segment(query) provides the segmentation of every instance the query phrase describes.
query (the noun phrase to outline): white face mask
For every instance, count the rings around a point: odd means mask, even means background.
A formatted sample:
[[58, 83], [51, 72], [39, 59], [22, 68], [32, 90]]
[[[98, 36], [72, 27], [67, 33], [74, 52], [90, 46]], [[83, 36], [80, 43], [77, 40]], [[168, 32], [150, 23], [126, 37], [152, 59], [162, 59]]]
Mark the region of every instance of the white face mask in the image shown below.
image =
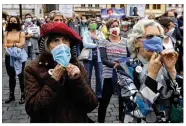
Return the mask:
[[32, 21], [32, 19], [30, 18], [28, 18], [26, 19], [25, 20], [26, 23], [31, 23]]
[[147, 64], [149, 62], [147, 60], [143, 58], [140, 54], [137, 55], [138, 59], [143, 63], [141, 64]]
[[82, 23], [86, 23], [87, 21], [88, 20], [84, 19], [83, 18]]
[[174, 32], [175, 28], [173, 28], [169, 30], [166, 34], [168, 36], [172, 36], [173, 32]]
[[120, 33], [120, 28], [118, 27], [113, 27], [115, 28], [110, 28], [110, 34], [114, 36], [118, 36]]

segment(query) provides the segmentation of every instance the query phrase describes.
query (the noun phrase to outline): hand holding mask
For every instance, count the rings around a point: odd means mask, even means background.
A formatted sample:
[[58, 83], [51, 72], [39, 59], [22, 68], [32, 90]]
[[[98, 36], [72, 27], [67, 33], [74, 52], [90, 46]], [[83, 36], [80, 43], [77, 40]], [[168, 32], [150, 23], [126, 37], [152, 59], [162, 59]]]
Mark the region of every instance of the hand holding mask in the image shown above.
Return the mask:
[[148, 71], [148, 76], [155, 80], [157, 75], [157, 74], [162, 66], [161, 59], [161, 55], [160, 55], [155, 52], [154, 52], [152, 56], [151, 57], [150, 62], [149, 60]]
[[162, 60], [165, 66], [168, 70], [170, 69], [174, 69], [173, 68], [175, 65], [177, 61], [178, 57], [178, 53], [172, 49], [166, 49], [161, 52]]
[[80, 71], [78, 67], [72, 64], [69, 64], [66, 70], [67, 70], [68, 75], [70, 79], [76, 79], [80, 77]]

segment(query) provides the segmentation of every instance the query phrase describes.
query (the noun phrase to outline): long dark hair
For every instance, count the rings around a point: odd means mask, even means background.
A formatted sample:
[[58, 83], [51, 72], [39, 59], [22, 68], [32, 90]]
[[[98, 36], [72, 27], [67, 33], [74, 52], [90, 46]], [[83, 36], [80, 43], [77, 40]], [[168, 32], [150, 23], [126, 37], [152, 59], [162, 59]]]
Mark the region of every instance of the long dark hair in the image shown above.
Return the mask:
[[11, 16], [8, 21], [7, 28], [6, 26], [6, 31], [12, 31], [12, 29], [9, 24], [10, 24], [11, 17], [12, 18], [16, 18], [18, 26], [16, 30], [19, 31], [21, 30], [21, 24], [19, 18], [16, 16]]

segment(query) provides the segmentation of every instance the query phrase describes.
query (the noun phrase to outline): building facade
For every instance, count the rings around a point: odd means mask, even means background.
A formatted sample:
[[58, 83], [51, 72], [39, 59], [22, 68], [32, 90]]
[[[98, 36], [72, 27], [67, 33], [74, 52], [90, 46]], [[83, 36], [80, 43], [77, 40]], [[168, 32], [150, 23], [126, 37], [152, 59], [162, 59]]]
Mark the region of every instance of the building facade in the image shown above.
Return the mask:
[[116, 8], [120, 8], [125, 7], [126, 9], [127, 5], [128, 4], [106, 4], [106, 8], [112, 8], [110, 7]]
[[[22, 13], [23, 17], [26, 13], [29, 13], [33, 15], [34, 16], [39, 17], [37, 18], [43, 17], [43, 9], [41, 4], [22, 4]], [[20, 8], [19, 4], [3, 4], [2, 6], [2, 10], [4, 11], [9, 15], [15, 15], [13, 16], [17, 15], [20, 15], [20, 11], [19, 7]]]
[[73, 7], [73, 9], [78, 15], [83, 16], [100, 16], [100, 11], [102, 8], [106, 8], [106, 4], [74, 4]]
[[145, 11], [145, 16], [147, 17], [151, 14], [155, 16], [156, 17], [161, 15], [165, 13], [166, 11], [166, 5], [164, 4], [146, 4]]
[[181, 17], [183, 10], [184, 12], [184, 4], [167, 4], [166, 7], [166, 11], [174, 9], [177, 11], [179, 17], [180, 15]]

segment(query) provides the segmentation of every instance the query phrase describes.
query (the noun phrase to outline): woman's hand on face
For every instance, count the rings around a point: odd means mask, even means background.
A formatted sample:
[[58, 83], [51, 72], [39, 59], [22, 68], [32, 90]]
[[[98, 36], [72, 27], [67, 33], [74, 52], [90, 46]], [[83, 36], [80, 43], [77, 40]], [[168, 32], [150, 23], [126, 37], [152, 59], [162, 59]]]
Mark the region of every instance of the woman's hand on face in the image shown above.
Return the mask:
[[167, 70], [171, 70], [175, 68], [175, 65], [177, 61], [178, 57], [178, 53], [172, 49], [165, 49], [167, 50], [163, 50], [161, 54], [162, 56], [163, 62], [165, 66], [167, 69]]
[[66, 69], [69, 77], [71, 79], [76, 79], [80, 77], [80, 69], [76, 66], [70, 63], [67, 67]]
[[53, 78], [57, 81], [59, 81], [63, 74], [65, 70], [60, 64], [55, 65], [57, 66], [52, 70], [52, 78]]
[[158, 53], [153, 53], [153, 55], [152, 55], [148, 65], [148, 76], [155, 80], [157, 75], [159, 71], [162, 66], [161, 59], [161, 55], [158, 54], [158, 57], [157, 54]]
[[175, 65], [177, 61], [178, 57], [178, 53], [175, 51], [171, 49], [172, 50], [168, 49], [170, 50], [163, 50], [163, 52], [161, 53], [163, 61], [164, 64], [172, 79], [175, 79], [176, 75], [176, 72]]

